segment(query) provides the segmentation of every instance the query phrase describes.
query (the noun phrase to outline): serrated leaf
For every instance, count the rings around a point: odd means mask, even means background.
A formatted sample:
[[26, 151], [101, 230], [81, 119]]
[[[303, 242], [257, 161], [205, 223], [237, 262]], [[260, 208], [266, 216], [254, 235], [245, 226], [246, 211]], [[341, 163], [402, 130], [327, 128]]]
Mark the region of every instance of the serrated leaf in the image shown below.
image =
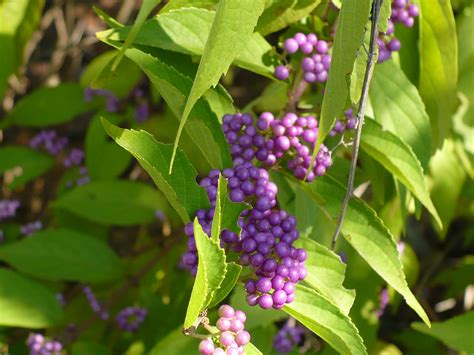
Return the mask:
[[379, 124], [373, 120], [368, 119], [365, 122], [362, 135], [361, 144], [361, 148], [381, 164], [389, 171], [412, 192], [429, 211], [436, 221], [440, 228], [442, 228], [442, 222], [431, 200], [420, 163], [409, 146], [408, 146], [394, 134], [383, 130]]
[[[173, 113], [177, 118], [181, 118], [186, 99], [192, 87], [192, 78], [195, 72], [195, 66], [187, 56], [172, 53], [149, 47], [129, 48], [125, 55], [139, 65], [163, 97]], [[223, 107], [222, 103], [227, 101], [229, 106], [232, 106], [229, 97], [223, 88], [209, 89], [214, 95], [207, 94], [197, 102], [190, 114], [185, 130], [196, 144], [212, 167], [223, 168], [232, 165], [229, 148], [220, 126], [220, 118], [215, 111], [215, 106]], [[103, 41], [120, 49], [119, 42]], [[214, 105], [213, 101], [218, 101], [218, 105]]]
[[94, 104], [85, 102], [83, 94], [83, 90], [78, 84], [64, 83], [52, 88], [48, 87], [41, 88], [22, 98], [14, 107], [6, 119], [6, 124], [12, 124], [21, 126], [36, 127], [41, 127], [63, 123], [73, 119], [74, 117], [94, 109]]
[[195, 179], [197, 172], [182, 151], [178, 152], [175, 171], [169, 176], [168, 171], [172, 150], [171, 145], [163, 144], [156, 141], [152, 135], [147, 132], [124, 129], [115, 126], [103, 119], [102, 124], [109, 135], [121, 146], [132, 154], [149, 174], [157, 186], [164, 194], [170, 204], [177, 212], [185, 223], [189, 222], [199, 208], [209, 208], [209, 203], [205, 190], [196, 184]]
[[331, 130], [336, 118], [342, 116], [349, 94], [349, 89], [350, 77], [358, 51], [364, 39], [365, 28], [368, 22], [371, 5], [371, 0], [357, 0], [353, 1], [343, 1], [338, 20], [338, 24], [332, 51], [332, 59], [322, 104], [317, 143], [313, 154], [315, 157], [320, 145]]
[[[150, 46], [185, 54], [199, 55], [203, 55], [205, 46], [215, 17], [215, 11], [191, 7], [158, 14], [152, 19], [146, 21], [134, 40], [135, 44]], [[272, 57], [272, 47], [259, 33], [253, 33], [243, 49], [234, 60], [234, 64], [243, 68], [271, 78], [273, 77], [273, 65], [276, 59]], [[97, 37], [102, 40], [124, 41], [130, 31], [130, 27], [123, 27], [125, 28], [108, 30], [97, 33]]]
[[210, 308], [214, 307], [220, 304], [232, 291], [237, 283], [243, 267], [233, 262], [225, 264], [227, 265], [227, 269], [224, 280], [222, 282], [220, 288], [216, 292], [212, 300], [208, 306]]
[[267, 5], [255, 29], [263, 35], [266, 35], [280, 30], [285, 28], [291, 24], [296, 22], [302, 19], [311, 13], [322, 1], [318, 0], [273, 0], [269, 1], [266, 1]]
[[217, 6], [219, 0], [175, 0], [169, 2], [160, 10], [160, 14], [168, 13], [174, 10], [185, 8], [202, 8], [210, 10], [214, 10]]
[[226, 229], [234, 232], [240, 234], [240, 227], [236, 224], [242, 212], [250, 208], [250, 206], [244, 203], [234, 203], [230, 201], [228, 197], [227, 180], [222, 177], [222, 175], [219, 175], [218, 187], [214, 217], [212, 222], [211, 235], [211, 239], [218, 242], [222, 230]]
[[440, 147], [445, 137], [449, 134], [452, 122], [451, 118], [456, 106], [456, 89], [458, 74], [458, 53], [456, 29], [453, 12], [450, 1], [440, 0], [420, 0], [420, 38], [419, 42], [420, 54], [420, 78], [419, 89], [431, 121], [433, 141], [435, 147]]
[[107, 132], [105, 132], [101, 122], [101, 116], [105, 116], [112, 124], [119, 124], [126, 118], [119, 115], [106, 112], [100, 112], [90, 121], [85, 140], [85, 158], [88, 174], [92, 180], [109, 180], [115, 178], [124, 172], [124, 171], [130, 164], [132, 157], [128, 153], [109, 138]]
[[342, 354], [367, 354], [363, 341], [359, 334], [357, 329], [348, 316], [347, 316], [336, 306], [330, 301], [316, 291], [311, 289], [297, 284], [295, 294], [295, 300], [291, 303], [284, 306], [283, 310], [297, 320], [324, 340], [335, 350]]
[[[389, 284], [404, 297], [407, 303], [420, 317], [427, 325], [431, 324], [425, 312], [409, 288], [406, 281], [396, 244], [394, 238], [373, 209], [360, 199], [353, 197], [350, 201], [342, 228], [341, 233], [374, 270]], [[318, 179], [307, 188], [310, 193], [315, 195], [316, 201], [324, 200], [320, 204], [326, 213], [336, 221], [345, 193], [345, 188], [330, 177], [326, 176]]]
[[155, 7], [162, 1], [160, 0], [143, 0], [141, 5], [137, 16], [134, 23], [131, 28], [129, 33], [126, 38], [124, 44], [115, 58], [111, 67], [111, 71], [115, 71], [123, 57], [127, 49], [133, 42], [136, 36], [137, 35], [146, 19], [153, 9]]
[[376, 120], [381, 124], [383, 128], [395, 134], [411, 147], [421, 163], [422, 167], [426, 170], [431, 154], [431, 130], [429, 118], [425, 110], [424, 104], [416, 88], [408, 79], [403, 72], [391, 59], [376, 66], [369, 92], [369, 96]]
[[38, 151], [22, 146], [8, 146], [6, 147], [0, 148], [0, 175], [10, 170], [13, 179], [8, 181], [4, 178], [4, 186], [10, 189], [14, 189], [21, 186], [46, 172], [54, 165], [55, 161], [52, 157]]
[[449, 347], [461, 352], [472, 353], [474, 352], [474, 343], [472, 340], [472, 334], [474, 334], [474, 311], [471, 311], [464, 314], [454, 317], [443, 322], [437, 322], [433, 323], [431, 329], [422, 323], [412, 323], [411, 327], [416, 330], [440, 340]]
[[341, 260], [339, 256], [322, 245], [308, 238], [301, 237], [295, 242], [295, 246], [305, 249], [308, 255], [305, 265], [308, 272], [305, 282], [313, 288], [325, 296], [345, 314], [347, 315], [354, 302], [355, 296], [355, 291], [346, 289], [343, 285], [345, 274], [346, 265]]
[[0, 248], [0, 260], [4, 261], [25, 273], [43, 279], [53, 281], [77, 281], [91, 283], [98, 283], [115, 280], [121, 276], [123, 271], [120, 260], [114, 252], [104, 243], [90, 236], [67, 229], [58, 229], [54, 230], [45, 230], [35, 233], [33, 237], [10, 243]]
[[26, 277], [5, 268], [0, 268], [0, 325], [7, 326], [31, 328], [42, 328], [52, 326], [58, 323], [63, 316], [63, 312], [53, 292], [49, 290], [42, 285]]
[[188, 306], [184, 323], [184, 329], [190, 328], [197, 319], [199, 315], [212, 301], [214, 296], [224, 280], [227, 269], [224, 250], [220, 248], [219, 244], [211, 240], [204, 232], [196, 217], [194, 223], [194, 233], [198, 255], [198, 262], [197, 273], [195, 281]]
[[109, 181], [97, 181], [76, 187], [72, 190], [62, 195], [53, 202], [53, 207], [66, 210], [91, 221], [103, 224], [126, 226], [145, 223], [149, 223], [156, 220], [155, 211], [159, 209], [162, 210], [167, 206], [161, 194], [150, 186], [143, 183], [124, 180], [113, 180]]
[[188, 117], [197, 100], [212, 86], [216, 86], [220, 78], [228, 69], [234, 60], [245, 47], [252, 34], [258, 19], [264, 8], [264, 0], [220, 0], [216, 13], [204, 50], [203, 54], [184, 108], [173, 150], [170, 168], [171, 173], [181, 134]]

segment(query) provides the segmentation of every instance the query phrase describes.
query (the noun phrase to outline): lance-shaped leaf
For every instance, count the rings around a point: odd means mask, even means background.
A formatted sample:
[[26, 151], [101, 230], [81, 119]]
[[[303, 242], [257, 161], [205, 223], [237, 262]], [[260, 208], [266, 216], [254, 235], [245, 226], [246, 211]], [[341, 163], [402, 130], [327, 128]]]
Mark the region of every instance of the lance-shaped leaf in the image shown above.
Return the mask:
[[217, 291], [224, 280], [227, 269], [226, 260], [224, 250], [220, 248], [219, 244], [209, 238], [204, 232], [196, 217], [194, 223], [194, 234], [198, 255], [198, 262], [197, 273], [195, 281], [188, 306], [184, 323], [184, 328], [187, 329], [193, 325], [203, 310], [207, 308], [212, 301]]
[[192, 109], [199, 98], [212, 86], [216, 86], [220, 78], [228, 69], [231, 64], [245, 47], [251, 36], [258, 19], [264, 8], [264, 0], [220, 0], [216, 13], [193, 84], [185, 105], [180, 122], [173, 150], [173, 155], [171, 161], [170, 172], [172, 171], [174, 160], [182, 130]]
[[339, 256], [322, 245], [308, 238], [300, 237], [295, 244], [297, 247], [305, 249], [308, 255], [305, 265], [308, 272], [305, 282], [325, 296], [341, 310], [344, 314], [348, 314], [355, 298], [355, 291], [344, 288], [343, 284], [346, 266], [341, 260]]
[[332, 51], [332, 60], [322, 104], [317, 143], [313, 155], [313, 160], [316, 155], [320, 145], [331, 130], [336, 118], [342, 116], [349, 94], [349, 90], [350, 78], [359, 49], [363, 42], [364, 38], [365, 28], [368, 22], [371, 4], [371, 0], [357, 0], [353, 1], [343, 1], [338, 20], [338, 24]]
[[234, 203], [230, 201], [228, 197], [227, 180], [222, 177], [222, 175], [219, 175], [219, 179], [214, 217], [212, 222], [211, 237], [214, 241], [218, 242], [222, 230], [226, 229], [234, 232], [240, 234], [240, 228], [237, 224], [240, 214], [245, 210], [250, 208], [250, 206], [244, 203]]
[[197, 173], [183, 152], [179, 149], [176, 160], [176, 167], [170, 176], [168, 172], [172, 151], [171, 145], [158, 143], [149, 132], [123, 129], [113, 125], [106, 120], [102, 120], [105, 129], [110, 136], [121, 146], [132, 154], [138, 161], [143, 168], [148, 172], [159, 189], [163, 192], [171, 206], [173, 206], [184, 222], [190, 221], [195, 212], [200, 208], [207, 208], [209, 204], [205, 190], [198, 186], [195, 181]]
[[[137, 64], [145, 73], [164, 99], [176, 117], [181, 118], [186, 99], [191, 89], [196, 68], [187, 56], [176, 53], [167, 52], [156, 48], [140, 46], [139, 48], [129, 48], [124, 54]], [[220, 120], [223, 114], [234, 112], [230, 97], [222, 87], [218, 86], [214, 89], [210, 89], [203, 97], [199, 99], [191, 112], [185, 128], [187, 133], [196, 144], [212, 167], [221, 168], [232, 165], [229, 148], [220, 126]], [[101, 39], [106, 43], [120, 49], [120, 43]]]
[[90, 236], [67, 229], [59, 229], [55, 230], [46, 230], [35, 233], [34, 237], [7, 244], [0, 249], [0, 259], [13, 266], [23, 272], [45, 280], [58, 281], [76, 281], [92, 283], [97, 283], [115, 280], [120, 277], [123, 271], [120, 260], [110, 247], [106, 244]]
[[[216, 12], [200, 8], [190, 7], [159, 14], [152, 19], [146, 21], [140, 31], [135, 38], [133, 42], [135, 44], [150, 46], [185, 54], [203, 55], [205, 46], [209, 35]], [[233, 64], [256, 73], [272, 78], [273, 76], [274, 64], [277, 60], [273, 57], [272, 46], [258, 33], [253, 33], [243, 49], [234, 60]], [[124, 28], [112, 29], [100, 32], [95, 35], [101, 40], [124, 41], [130, 32], [130, 27], [124, 27]]]
[[373, 77], [369, 93], [371, 103], [376, 121], [380, 123], [384, 129], [389, 131], [395, 134], [411, 147], [421, 163], [423, 169], [426, 169], [431, 155], [431, 128], [429, 118], [425, 110], [424, 104], [416, 88], [408, 79], [400, 68], [391, 59], [376, 66]]
[[344, 314], [341, 310], [330, 301], [315, 290], [300, 285], [296, 285], [295, 300], [291, 303], [284, 306], [283, 310], [296, 319], [309, 329], [319, 336], [341, 354], [367, 354], [366, 349], [357, 329], [348, 316]]
[[408, 146], [394, 134], [383, 130], [381, 126], [373, 120], [367, 119], [365, 123], [362, 135], [361, 144], [362, 149], [370, 155], [381, 164], [389, 171], [413, 193], [428, 210], [441, 228], [442, 223], [434, 206], [429, 195], [422, 169], [420, 163], [409, 146]]
[[209, 308], [219, 305], [230, 293], [234, 288], [237, 283], [243, 267], [233, 262], [229, 262], [231, 263], [227, 263], [227, 269], [224, 280], [222, 282], [220, 288], [216, 292], [212, 300], [208, 306]]
[[456, 28], [453, 11], [450, 1], [438, 0], [420, 0], [420, 38], [419, 42], [420, 54], [420, 80], [419, 84], [420, 92], [431, 120], [433, 141], [435, 147], [440, 147], [445, 137], [449, 134], [452, 121], [451, 117], [456, 107], [456, 90], [458, 75], [458, 52]]
[[5, 268], [0, 268], [0, 325], [5, 326], [9, 326], [31, 328], [42, 328], [52, 326], [58, 323], [61, 319], [63, 315], [62, 309], [53, 292], [42, 285], [20, 274]]
[[[408, 286], [406, 280], [395, 241], [389, 230], [383, 223], [374, 210], [363, 201], [354, 197], [350, 200], [342, 228], [341, 233], [374, 270], [389, 284], [404, 297], [407, 303], [420, 317], [429, 326], [430, 321]], [[321, 208], [336, 221], [345, 193], [345, 188], [328, 175], [316, 181], [306, 188], [312, 195]]]

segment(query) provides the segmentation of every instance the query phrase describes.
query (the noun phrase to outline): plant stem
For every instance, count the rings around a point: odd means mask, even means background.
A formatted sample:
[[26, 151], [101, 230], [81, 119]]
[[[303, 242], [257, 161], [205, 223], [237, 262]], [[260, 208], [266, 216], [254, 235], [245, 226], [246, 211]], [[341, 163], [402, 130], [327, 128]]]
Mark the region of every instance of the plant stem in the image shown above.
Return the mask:
[[380, 11], [383, 0], [374, 0], [372, 6], [372, 11], [371, 28], [369, 49], [367, 54], [368, 56], [361, 95], [357, 115], [357, 128], [356, 135], [353, 147], [353, 154], [347, 184], [347, 188], [342, 205], [341, 211], [337, 222], [337, 226], [331, 242], [331, 249], [334, 250], [337, 239], [340, 233], [350, 199], [353, 195], [354, 185], [354, 180], [357, 163], [361, 137], [362, 129], [364, 121], [364, 116], [370, 82], [372, 77], [376, 48], [376, 40], [378, 36], [378, 24], [380, 15]]
[[304, 81], [302, 77], [302, 73], [299, 71], [295, 78], [295, 83], [290, 92], [289, 93], [289, 100], [286, 107], [285, 112], [294, 112], [296, 109], [296, 105], [297, 103], [300, 99], [304, 92], [307, 87], [307, 85], [306, 81]]

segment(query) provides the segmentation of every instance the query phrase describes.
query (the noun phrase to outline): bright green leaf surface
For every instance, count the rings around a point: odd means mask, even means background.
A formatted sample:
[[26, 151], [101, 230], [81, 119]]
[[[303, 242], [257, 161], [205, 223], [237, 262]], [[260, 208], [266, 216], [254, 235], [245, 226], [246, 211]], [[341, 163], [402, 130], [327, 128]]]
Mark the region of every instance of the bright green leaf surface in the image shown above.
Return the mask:
[[62, 310], [53, 292], [49, 290], [42, 285], [13, 271], [4, 268], [0, 268], [0, 325], [30, 328], [41, 328], [51, 326], [57, 324], [62, 317]]
[[308, 238], [300, 237], [294, 245], [300, 248], [304, 248], [307, 251], [308, 257], [305, 263], [306, 268], [308, 272], [305, 282], [328, 298], [333, 303], [340, 308], [343, 313], [347, 315], [354, 301], [355, 295], [355, 291], [344, 288], [343, 284], [346, 266], [341, 260], [339, 256], [322, 245]]
[[[175, 10], [157, 15], [153, 19], [146, 21], [134, 40], [135, 44], [150, 46], [185, 54], [203, 55], [205, 46], [210, 32], [215, 15], [215, 11], [211, 11], [200, 8], [184, 8], [179, 10]], [[272, 77], [274, 60], [271, 53], [272, 49], [270, 44], [258, 33], [254, 33], [247, 42], [245, 47], [234, 60], [234, 64], [243, 68], [268, 77]], [[130, 26], [120, 29], [103, 31], [96, 34], [100, 39], [104, 39], [116, 41], [123, 41], [127, 36], [130, 30]]]
[[357, 329], [348, 316], [344, 315], [342, 311], [330, 301], [314, 290], [300, 285], [296, 285], [295, 300], [291, 303], [284, 306], [283, 310], [300, 322], [331, 345], [337, 351], [342, 354], [367, 354], [362, 338], [360, 337]]
[[[126, 51], [126, 56], [139, 65], [163, 97], [175, 116], [180, 118], [188, 95], [191, 89], [196, 67], [187, 56], [172, 53], [149, 47], [140, 47], [140, 49], [131, 48]], [[207, 94], [197, 102], [190, 114], [185, 130], [196, 144], [212, 167], [220, 168], [232, 165], [228, 145], [220, 126], [220, 113], [216, 108], [231, 107], [230, 99], [224, 90], [219, 87], [209, 90]], [[117, 45], [109, 42], [105, 42], [111, 45]]]
[[424, 104], [416, 88], [406, 77], [402, 71], [391, 59], [376, 66], [373, 77], [369, 93], [372, 106], [376, 120], [381, 124], [383, 128], [395, 134], [411, 147], [421, 163], [422, 167], [426, 170], [431, 154], [431, 128], [429, 118], [425, 110]]
[[46, 87], [35, 90], [30, 94], [24, 97], [19, 101], [6, 119], [7, 124], [13, 124], [22, 126], [39, 127], [63, 123], [71, 120], [76, 116], [92, 110], [93, 104], [84, 102], [83, 90], [79, 85], [70, 83], [65, 83], [52, 88]]
[[209, 204], [205, 190], [198, 186], [195, 181], [197, 173], [183, 152], [179, 151], [176, 160], [176, 166], [172, 174], [168, 176], [168, 170], [170, 162], [172, 150], [171, 145], [162, 144], [157, 142], [152, 135], [144, 131], [126, 130], [113, 125], [106, 120], [102, 120], [104, 127], [109, 135], [121, 146], [127, 150], [138, 160], [141, 165], [150, 175], [155, 183], [178, 213], [184, 222], [190, 221], [195, 212], [200, 208], [207, 208]]
[[458, 53], [456, 29], [451, 2], [446, 0], [420, 0], [420, 80], [419, 84], [420, 92], [431, 120], [433, 141], [435, 147], [440, 147], [444, 139], [449, 133], [452, 122], [451, 118], [456, 104], [456, 89], [458, 74]]
[[54, 165], [55, 161], [52, 157], [38, 151], [22, 146], [8, 146], [6, 147], [0, 148], [0, 175], [9, 170], [14, 178], [10, 181], [4, 180], [4, 185], [10, 189], [14, 189], [21, 186], [46, 172]]
[[122, 267], [119, 259], [113, 251], [104, 243], [92, 237], [72, 230], [62, 229], [55, 230], [45, 230], [37, 232], [31, 237], [0, 247], [0, 259], [8, 263], [23, 272], [42, 279], [54, 281], [76, 281], [92, 283], [99, 283], [114, 280], [120, 277], [122, 273]]
[[258, 19], [264, 8], [264, 0], [220, 0], [216, 13], [204, 50], [203, 54], [184, 108], [173, 150], [173, 155], [171, 161], [170, 172], [172, 171], [174, 160], [177, 150], [182, 130], [192, 109], [200, 97], [212, 86], [216, 86], [220, 78], [228, 69], [234, 60], [245, 47], [251, 36]]
[[469, 312], [442, 322], [433, 323], [431, 329], [422, 323], [412, 323], [412, 327], [416, 330], [429, 335], [440, 340], [449, 347], [459, 351], [464, 351], [468, 353], [474, 353], [474, 343], [472, 340], [472, 336], [474, 333], [474, 311]]
[[430, 198], [421, 166], [413, 151], [401, 140], [395, 135], [387, 131], [383, 131], [382, 127], [378, 123], [373, 120], [367, 119], [365, 123], [362, 135], [361, 144], [361, 148], [363, 149], [389, 171], [413, 193], [428, 210], [441, 228], [442, 223], [434, 206]]
[[271, 0], [266, 2], [266, 6], [265, 10], [260, 18], [256, 27], [256, 30], [262, 34], [266, 35], [283, 29], [289, 25], [302, 19], [312, 12], [322, 1], [320, 0]]
[[158, 209], [164, 209], [165, 206], [160, 193], [150, 186], [143, 183], [121, 180], [114, 180], [110, 181], [98, 181], [79, 186], [68, 192], [60, 196], [53, 204], [54, 207], [68, 211], [97, 223], [125, 226], [151, 222], [155, 220], [155, 211]]
[[243, 267], [233, 262], [229, 262], [231, 263], [227, 263], [227, 270], [225, 274], [225, 278], [222, 282], [221, 286], [216, 292], [211, 302], [208, 306], [211, 308], [220, 304], [232, 291], [237, 283]]
[[212, 301], [214, 296], [224, 280], [227, 269], [226, 260], [224, 250], [220, 248], [219, 244], [211, 240], [204, 232], [196, 217], [194, 221], [194, 233], [198, 255], [198, 268], [196, 277], [188, 307], [184, 324], [185, 329], [190, 328], [197, 319], [199, 315]]

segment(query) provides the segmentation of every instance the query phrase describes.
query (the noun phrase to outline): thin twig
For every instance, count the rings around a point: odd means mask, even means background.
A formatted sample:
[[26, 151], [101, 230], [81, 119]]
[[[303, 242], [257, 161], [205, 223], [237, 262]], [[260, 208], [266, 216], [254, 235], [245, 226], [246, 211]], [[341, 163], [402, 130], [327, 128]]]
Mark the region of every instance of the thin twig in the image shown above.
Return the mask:
[[354, 186], [354, 180], [357, 163], [364, 117], [365, 108], [367, 100], [369, 87], [372, 75], [375, 55], [376, 53], [376, 40], [378, 36], [378, 24], [380, 15], [380, 11], [383, 0], [374, 0], [372, 6], [372, 17], [371, 22], [372, 24], [370, 36], [370, 42], [367, 62], [362, 91], [357, 114], [357, 129], [353, 147], [353, 152], [347, 185], [347, 190], [342, 205], [341, 211], [338, 220], [336, 229], [332, 239], [331, 249], [334, 250], [338, 236], [341, 230], [347, 208], [350, 200], [353, 194]]

